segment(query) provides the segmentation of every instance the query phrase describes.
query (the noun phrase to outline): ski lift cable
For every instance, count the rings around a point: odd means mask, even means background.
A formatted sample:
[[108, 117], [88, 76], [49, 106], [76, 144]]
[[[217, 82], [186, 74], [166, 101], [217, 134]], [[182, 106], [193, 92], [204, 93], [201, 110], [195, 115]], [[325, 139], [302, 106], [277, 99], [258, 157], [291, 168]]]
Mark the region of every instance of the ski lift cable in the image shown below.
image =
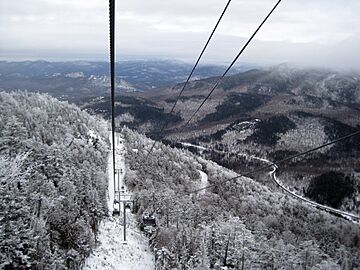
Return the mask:
[[[360, 130], [352, 133], [334, 140], [303, 152], [292, 155], [283, 159], [272, 162], [269, 164], [253, 170], [247, 172], [231, 178], [221, 181], [217, 183], [208, 185], [204, 187], [185, 192], [176, 196], [163, 199], [162, 203], [167, 201], [171, 201], [176, 199], [198, 193], [207, 189], [219, 186], [228, 182], [232, 182], [242, 177], [248, 177], [256, 173], [258, 173], [275, 166], [276, 165], [281, 164], [302, 156], [305, 156], [328, 146], [332, 145], [353, 137], [360, 135]], [[360, 216], [346, 214], [345, 212], [341, 214], [356, 219], [360, 219]]]
[[[199, 56], [188, 77], [186, 81], [183, 85], [181, 90], [178, 95], [169, 113], [169, 114], [173, 113], [176, 106], [179, 100], [183, 93], [200, 61], [210, 42], [216, 30], [222, 19], [232, 0], [228, 0], [228, 1], [218, 20], [209, 37]], [[169, 123], [169, 120], [166, 120], [164, 124], [162, 126], [158, 134], [162, 134], [162, 133]], [[156, 139], [148, 152], [147, 157], [151, 153], [157, 142]]]
[[251, 42], [258, 32], [266, 22], [281, 2], [283, 0], [278, 0], [278, 1], [275, 5], [263, 20], [259, 26], [257, 28], [252, 35], [241, 49], [232, 62], [222, 75], [222, 76], [217, 79], [217, 81], [211, 90], [195, 111], [191, 116], [184, 126], [182, 127], [180, 132], [184, 131], [185, 129], [193, 119], [195, 116], [210, 97], [212, 94], [217, 88], [224, 78], [240, 57]]
[[111, 80], [110, 78], [111, 90], [111, 112], [112, 142], [112, 155], [114, 186], [114, 194], [115, 192], [115, 167], [116, 163], [115, 158], [115, 0], [109, 0], [109, 26], [110, 34], [109, 32], [110, 44], [110, 74]]

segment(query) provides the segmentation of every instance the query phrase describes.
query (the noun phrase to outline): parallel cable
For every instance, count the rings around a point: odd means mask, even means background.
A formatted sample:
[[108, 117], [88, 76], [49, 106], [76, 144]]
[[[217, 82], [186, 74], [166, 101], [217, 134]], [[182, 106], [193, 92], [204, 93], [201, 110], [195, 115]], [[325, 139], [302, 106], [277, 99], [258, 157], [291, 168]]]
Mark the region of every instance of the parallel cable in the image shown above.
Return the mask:
[[[193, 74], [201, 59], [211, 40], [214, 34], [224, 15], [228, 7], [232, 0], [228, 0], [228, 1], [218, 20], [209, 37], [198, 58], [189, 75], [187, 79], [177, 97], [177, 98], [174, 103], [171, 110], [170, 110], [169, 114], [173, 113], [176, 106], [185, 89], [189, 82]], [[162, 126], [158, 134], [162, 134], [162, 133], [169, 123], [168, 119]], [[147, 158], [152, 151], [155, 146], [157, 141], [155, 140], [148, 153]]]
[[114, 195], [115, 193], [115, 139], [115, 0], [109, 0], [109, 18], [110, 26], [109, 24], [110, 34], [110, 74], [111, 80], [110, 78], [111, 88], [111, 111], [112, 113], [111, 118], [112, 132], [112, 148], [113, 168], [114, 190]]
[[242, 48], [229, 66], [222, 75], [223, 76], [219, 77], [212, 89], [201, 103], [194, 113], [191, 116], [184, 126], [183, 126], [181, 130], [184, 131], [184, 130], [189, 124], [202, 107], [222, 81], [227, 74], [245, 50], [256, 35], [258, 32], [268, 19], [278, 6], [282, 0], [279, 0], [267, 15], [255, 31]]
[[[219, 182], [214, 184], [208, 185], [204, 187], [192, 190], [193, 191], [184, 192], [176, 196], [172, 197], [165, 198], [162, 202], [170, 201], [193, 194], [195, 194], [210, 188], [216, 187], [224, 184], [230, 182], [234, 181], [242, 177], [248, 177], [252, 175], [263, 171], [274, 166], [274, 164], [278, 165], [294, 159], [298, 157], [304, 156], [321, 149], [334, 144], [339, 143], [339, 142], [350, 138], [355, 136], [360, 135], [360, 130], [352, 133], [316, 147], [300, 153], [295, 154], [280, 160], [272, 162], [269, 164], [253, 170], [247, 172], [239, 175]], [[360, 219], [358, 216], [350, 215], [351, 219], [352, 218]]]

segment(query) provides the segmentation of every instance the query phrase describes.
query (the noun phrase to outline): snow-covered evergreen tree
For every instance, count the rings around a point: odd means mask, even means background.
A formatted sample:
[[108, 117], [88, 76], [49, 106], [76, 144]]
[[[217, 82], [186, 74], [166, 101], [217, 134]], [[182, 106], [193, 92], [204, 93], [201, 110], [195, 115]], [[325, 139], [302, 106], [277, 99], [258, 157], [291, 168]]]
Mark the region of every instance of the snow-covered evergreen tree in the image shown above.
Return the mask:
[[106, 197], [107, 184], [106, 171], [108, 150], [107, 127], [105, 122], [88, 115], [75, 106], [60, 102], [45, 95], [21, 93], [4, 93], [0, 92], [0, 211], [0, 268], [13, 269], [79, 269], [84, 259], [94, 246], [98, 223], [107, 214]]

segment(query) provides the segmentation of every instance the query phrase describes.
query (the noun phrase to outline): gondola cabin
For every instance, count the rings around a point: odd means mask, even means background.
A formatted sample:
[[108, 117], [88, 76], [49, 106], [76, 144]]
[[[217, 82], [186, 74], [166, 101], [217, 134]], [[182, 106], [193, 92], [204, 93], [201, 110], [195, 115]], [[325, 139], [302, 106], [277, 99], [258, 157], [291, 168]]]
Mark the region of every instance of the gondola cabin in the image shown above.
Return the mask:
[[120, 203], [116, 200], [115, 199], [113, 206], [113, 210], [112, 215], [115, 216], [119, 216], [120, 214]]
[[125, 204], [125, 209], [127, 210], [131, 210], [131, 202], [130, 204], [129, 202]]
[[149, 215], [145, 214], [147, 215], [143, 215], [142, 221], [140, 227], [142, 231], [150, 231], [154, 228], [156, 227], [156, 219], [153, 215]]

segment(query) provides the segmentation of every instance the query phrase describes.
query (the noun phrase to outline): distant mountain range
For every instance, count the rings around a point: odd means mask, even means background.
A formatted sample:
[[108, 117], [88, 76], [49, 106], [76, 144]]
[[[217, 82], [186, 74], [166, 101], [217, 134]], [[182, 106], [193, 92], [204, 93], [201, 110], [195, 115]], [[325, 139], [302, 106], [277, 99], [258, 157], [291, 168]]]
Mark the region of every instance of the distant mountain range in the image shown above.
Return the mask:
[[[84, 97], [106, 95], [109, 91], [109, 64], [106, 62], [87, 62], [83, 61], [71, 62], [57, 62], [35, 61], [13, 62], [0, 61], [0, 90], [7, 91], [17, 89], [40, 92], [45, 92], [61, 99], [73, 100]], [[192, 65], [177, 61], [150, 60], [146, 61], [126, 61], [116, 62], [117, 87], [118, 91], [131, 92], [141, 92], [168, 86], [185, 81], [192, 68]], [[219, 75], [225, 70], [225, 66], [207, 65], [201, 65], [194, 74], [193, 79], [200, 79]], [[253, 67], [247, 63], [234, 69], [233, 74], [242, 70], [246, 70]]]
[[[360, 125], [360, 73], [343, 73], [329, 70], [311, 69], [298, 69], [284, 64], [270, 68], [264, 69], [253, 69], [226, 77], [215, 91], [204, 107], [199, 112], [192, 126], [196, 129], [214, 125], [230, 123], [234, 121], [250, 118], [266, 119], [275, 115], [284, 115], [299, 111], [320, 116], [326, 116], [353, 126]], [[118, 97], [119, 104], [118, 109], [130, 113], [131, 107], [146, 106], [153, 107], [166, 112], [170, 110], [183, 84], [177, 84], [171, 87], [164, 87], [143, 93], [131, 93]], [[181, 124], [189, 118], [191, 114], [205, 97], [217, 80], [217, 77], [211, 77], [206, 79], [191, 81], [177, 104], [177, 109], [173, 115], [183, 119], [176, 124]], [[86, 107], [85, 103], [89, 102], [89, 109], [95, 109], [96, 105], [89, 99], [82, 104]], [[100, 102], [107, 102], [106, 97]], [[154, 124], [159, 119], [153, 119]], [[168, 131], [172, 129], [170, 123]]]

